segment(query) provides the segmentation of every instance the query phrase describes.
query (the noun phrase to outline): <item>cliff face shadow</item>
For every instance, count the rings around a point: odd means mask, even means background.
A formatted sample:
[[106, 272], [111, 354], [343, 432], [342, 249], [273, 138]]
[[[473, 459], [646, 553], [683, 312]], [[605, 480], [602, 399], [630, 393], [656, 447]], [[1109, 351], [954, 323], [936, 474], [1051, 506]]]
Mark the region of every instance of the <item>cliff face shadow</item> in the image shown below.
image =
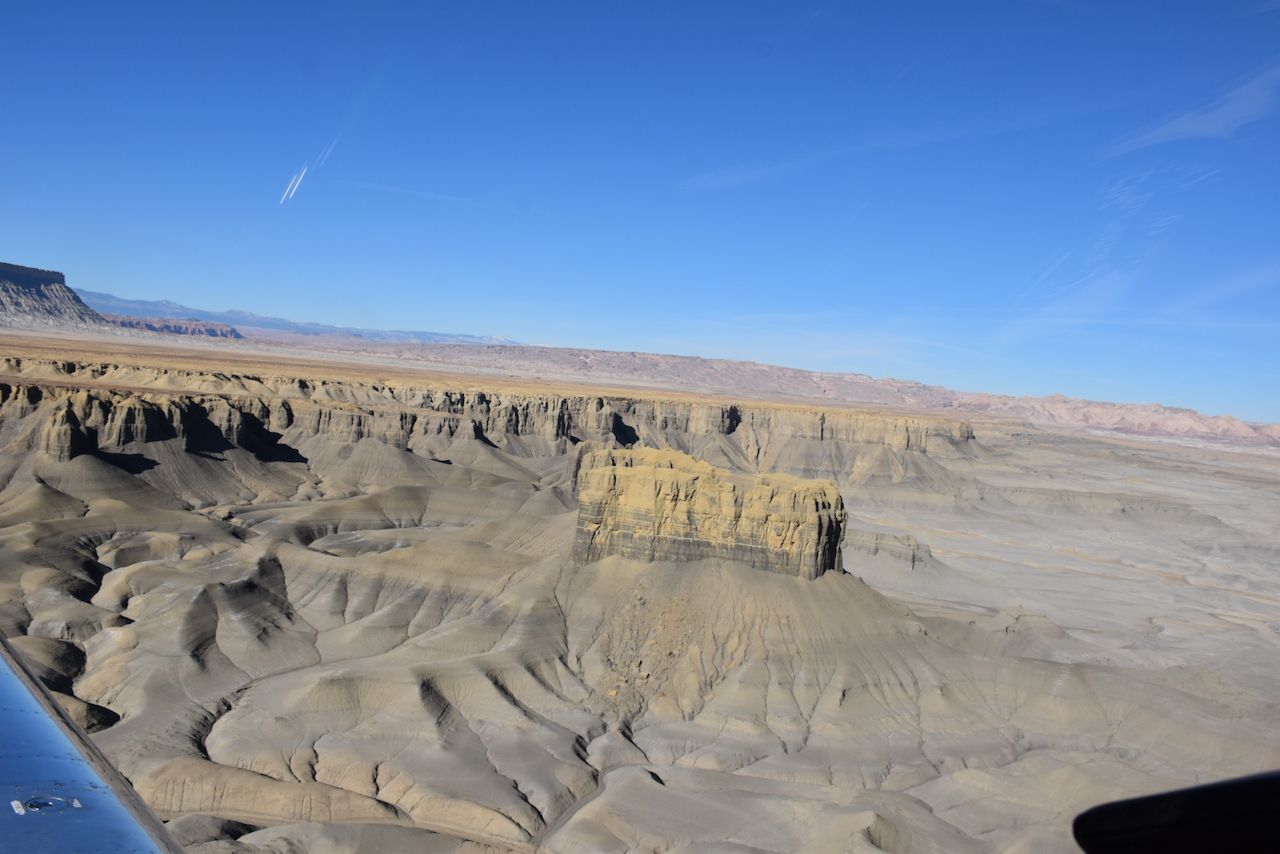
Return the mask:
[[725, 421], [725, 435], [733, 434], [741, 423], [742, 419], [741, 412], [736, 404], [730, 406], [726, 412]]
[[266, 446], [251, 449], [257, 459], [263, 462], [294, 463], [308, 464], [308, 459], [295, 448], [281, 443], [276, 442]]
[[98, 450], [93, 455], [128, 473], [136, 475], [157, 467], [157, 462], [139, 453], [121, 453]]
[[308, 463], [308, 459], [297, 449], [281, 442], [282, 434], [273, 432], [255, 416], [248, 414], [242, 414], [245, 436], [244, 447], [255, 455], [257, 459], [263, 462], [288, 463]]
[[628, 448], [638, 443], [640, 438], [638, 432], [624, 421], [618, 413], [614, 413], [612, 417], [611, 433], [620, 446]]
[[307, 459], [296, 449], [280, 442], [281, 434], [271, 431], [257, 416], [244, 412], [237, 412], [225, 427], [219, 427], [203, 406], [195, 405], [183, 424], [186, 451], [206, 459], [220, 460], [220, 455], [237, 447], [241, 447], [253, 454], [260, 462], [307, 463]]
[[474, 438], [487, 446], [498, 450], [499, 446], [492, 441], [486, 434], [481, 426], [477, 423], [473, 422], [473, 434]]
[[235, 447], [212, 422], [203, 407], [193, 407], [193, 417], [187, 418], [184, 427], [186, 451], [206, 458], [217, 459], [215, 455]]

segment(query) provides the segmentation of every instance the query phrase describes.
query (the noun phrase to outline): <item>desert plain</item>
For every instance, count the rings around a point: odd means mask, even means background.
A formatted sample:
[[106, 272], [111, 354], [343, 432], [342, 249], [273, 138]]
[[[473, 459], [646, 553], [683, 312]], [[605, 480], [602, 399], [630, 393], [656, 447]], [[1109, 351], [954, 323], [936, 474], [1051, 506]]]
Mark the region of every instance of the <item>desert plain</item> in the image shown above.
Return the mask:
[[1071, 852], [1070, 819], [1100, 802], [1280, 767], [1280, 455], [1275, 447], [1061, 429], [998, 413], [668, 389], [659, 375], [623, 384], [582, 375], [452, 370], [358, 353], [4, 331], [0, 345], [0, 628], [190, 852], [996, 852]]

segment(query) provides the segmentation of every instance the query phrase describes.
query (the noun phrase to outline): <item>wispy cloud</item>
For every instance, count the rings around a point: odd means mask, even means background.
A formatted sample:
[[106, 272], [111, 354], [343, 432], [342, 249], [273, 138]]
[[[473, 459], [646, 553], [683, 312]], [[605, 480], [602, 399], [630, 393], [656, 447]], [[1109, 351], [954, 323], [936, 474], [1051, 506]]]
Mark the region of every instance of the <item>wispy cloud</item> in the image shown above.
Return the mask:
[[687, 177], [676, 184], [683, 189], [704, 191], [730, 189], [763, 183], [848, 158], [908, 150], [947, 143], [979, 140], [1053, 125], [1130, 101], [1130, 95], [1121, 93], [1110, 99], [1097, 100], [1070, 106], [1054, 105], [1048, 109], [1029, 109], [983, 122], [944, 124], [927, 127], [887, 127], [877, 131], [869, 131], [853, 141], [843, 144], [814, 149], [772, 159], [711, 170]]
[[1201, 138], [1228, 139], [1242, 128], [1267, 118], [1280, 106], [1280, 64], [1257, 74], [1224, 93], [1210, 104], [1185, 112], [1118, 144], [1112, 148], [1111, 154], [1117, 155], [1173, 141]]
[[1150, 182], [1154, 174], [1154, 170], [1147, 170], [1118, 176], [1105, 181], [1101, 189], [1101, 198], [1098, 204], [1099, 211], [1117, 210], [1122, 216], [1131, 217], [1139, 213], [1151, 200], [1153, 192], [1150, 187]]
[[1205, 181], [1211, 180], [1220, 174], [1222, 170], [1216, 169], [1202, 169], [1200, 170], [1194, 170], [1175, 181], [1173, 188], [1175, 192], [1185, 192], [1189, 190], [1193, 187]]
[[1183, 219], [1173, 205], [1173, 198], [1204, 177], [1203, 170], [1193, 172], [1181, 166], [1120, 172], [1107, 177], [1098, 187], [1096, 201], [1097, 217], [1091, 239], [1076, 246], [1055, 248], [1018, 291], [1012, 292], [1007, 307], [1017, 314], [1008, 324], [1011, 336], [1018, 325], [1044, 329], [1057, 325], [1105, 322], [1106, 314], [1095, 311], [1109, 294], [1123, 296], [1131, 285], [1168, 244], [1170, 235]]
[[1183, 295], [1168, 305], [1165, 311], [1172, 315], [1192, 315], [1202, 317], [1205, 310], [1258, 293], [1280, 288], [1280, 263], [1272, 263], [1253, 268], [1237, 275], [1231, 276]]
[[[1135, 270], [1107, 269], [1075, 281], [1055, 299], [1039, 308], [1007, 320], [990, 339], [995, 353], [1007, 351], [1056, 333], [1089, 327], [1154, 328], [1189, 330], [1210, 330], [1248, 334], [1280, 331], [1280, 319], [1264, 316], [1221, 316], [1214, 310], [1253, 295], [1280, 288], [1280, 262], [1256, 268], [1182, 295], [1163, 306], [1135, 306], [1131, 298], [1140, 280]], [[1140, 311], [1126, 310], [1127, 305]]]
[[1041, 292], [1055, 274], [1073, 255], [1070, 251], [1059, 249], [1053, 252], [1016, 296], [1015, 302], [1022, 303]]
[[1111, 269], [1077, 280], [1063, 293], [1050, 303], [1014, 319], [997, 332], [992, 339], [996, 352], [1001, 352], [1038, 339], [1053, 332], [1107, 320], [1135, 286], [1132, 273]]

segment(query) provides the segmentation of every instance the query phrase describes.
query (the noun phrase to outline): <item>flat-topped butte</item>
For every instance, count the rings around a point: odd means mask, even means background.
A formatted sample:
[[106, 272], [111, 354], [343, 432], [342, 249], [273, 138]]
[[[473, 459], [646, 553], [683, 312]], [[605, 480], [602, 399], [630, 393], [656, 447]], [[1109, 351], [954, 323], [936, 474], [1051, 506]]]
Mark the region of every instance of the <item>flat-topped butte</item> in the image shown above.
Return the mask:
[[811, 579], [842, 566], [841, 546], [847, 516], [837, 486], [830, 481], [808, 480], [782, 474], [740, 475], [669, 449], [584, 449], [578, 462], [576, 480], [580, 508], [573, 556], [584, 563], [610, 555], [649, 561], [690, 561], [713, 558], [744, 563], [764, 570]]

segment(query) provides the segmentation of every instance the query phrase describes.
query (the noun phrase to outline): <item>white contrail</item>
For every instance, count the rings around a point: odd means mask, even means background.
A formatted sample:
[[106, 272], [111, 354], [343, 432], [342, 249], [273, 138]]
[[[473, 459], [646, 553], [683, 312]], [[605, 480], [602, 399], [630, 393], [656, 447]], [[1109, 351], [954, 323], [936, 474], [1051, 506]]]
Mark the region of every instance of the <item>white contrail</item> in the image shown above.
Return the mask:
[[301, 171], [293, 176], [285, 190], [279, 202], [281, 205], [287, 200], [291, 199], [295, 194], [307, 172], [308, 166], [305, 164]]
[[341, 136], [335, 136], [328, 145], [318, 159], [317, 166], [323, 166], [326, 162], [339, 140]]
[[288, 194], [288, 198], [292, 198], [295, 194], [307, 172], [307, 167], [305, 164], [301, 172], [298, 176], [297, 180], [292, 189]]
[[[300, 172], [295, 174], [284, 191], [279, 201], [281, 205], [286, 201], [293, 198], [312, 164], [304, 164]], [[340, 135], [333, 138], [324, 149], [314, 164], [317, 169], [324, 165], [340, 140]]]
[[289, 197], [290, 193], [299, 177], [296, 173], [291, 179], [280, 199], [279, 204], [282, 204]]

